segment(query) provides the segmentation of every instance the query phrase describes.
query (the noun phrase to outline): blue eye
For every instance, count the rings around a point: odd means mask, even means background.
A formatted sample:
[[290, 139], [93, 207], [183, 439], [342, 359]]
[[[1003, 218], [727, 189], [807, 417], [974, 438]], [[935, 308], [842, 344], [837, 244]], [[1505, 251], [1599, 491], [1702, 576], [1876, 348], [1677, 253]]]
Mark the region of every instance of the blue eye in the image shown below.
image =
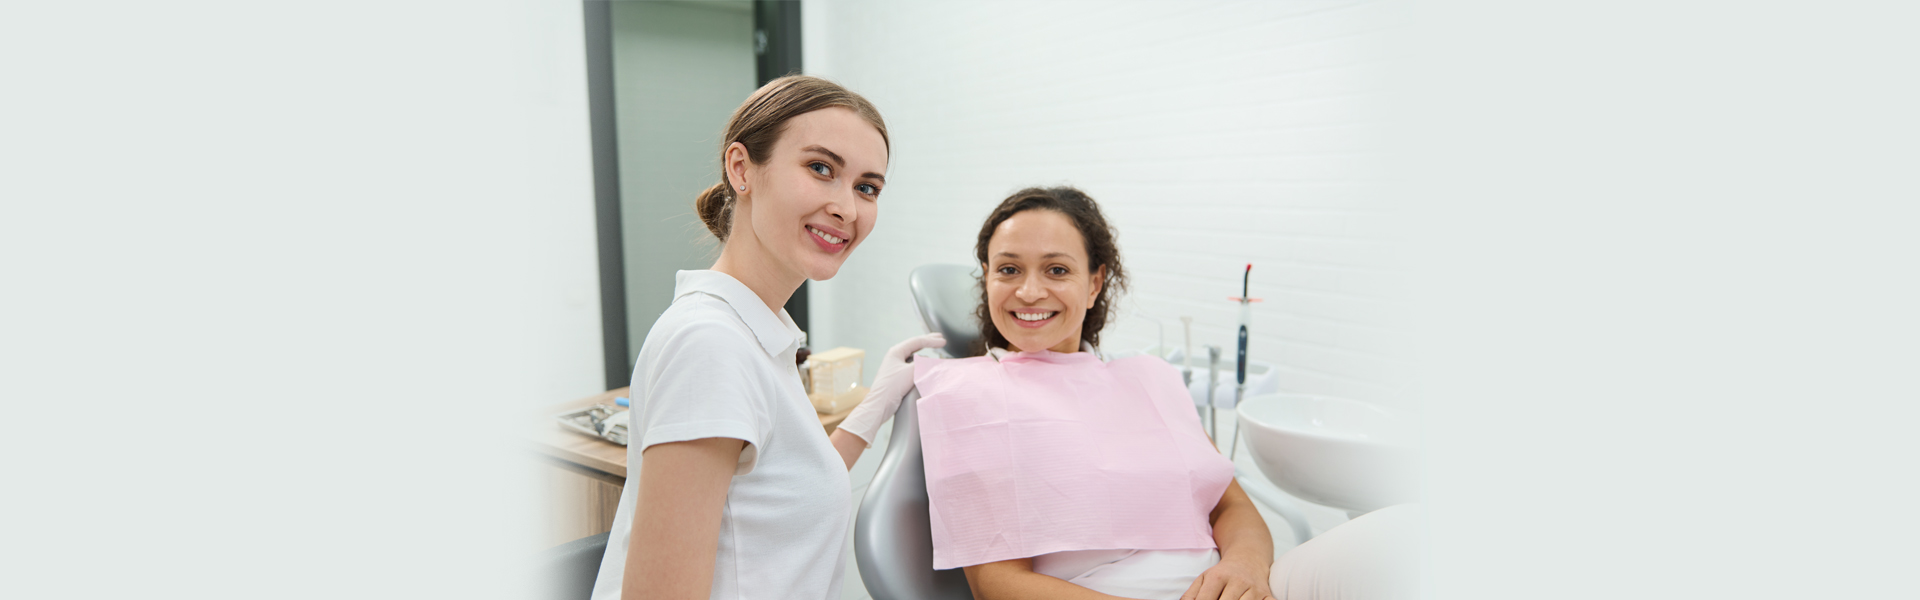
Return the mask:
[[831, 176], [831, 168], [824, 163], [820, 162], [813, 162], [808, 165], [808, 168], [812, 170], [817, 174], [825, 176]]
[[877, 195], [880, 190], [876, 187], [870, 184], [861, 184], [856, 186], [856, 190], [863, 194], [872, 195]]

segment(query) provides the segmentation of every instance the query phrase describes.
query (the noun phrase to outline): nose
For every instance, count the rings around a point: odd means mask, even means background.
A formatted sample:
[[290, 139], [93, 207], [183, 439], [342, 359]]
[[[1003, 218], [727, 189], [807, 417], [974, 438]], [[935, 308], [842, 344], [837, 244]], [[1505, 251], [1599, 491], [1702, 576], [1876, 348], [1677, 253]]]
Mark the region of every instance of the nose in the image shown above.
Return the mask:
[[852, 225], [856, 223], [858, 215], [857, 208], [858, 199], [854, 197], [854, 193], [850, 189], [845, 194], [834, 194], [825, 209], [828, 214], [846, 225]]
[[1032, 303], [1036, 302], [1046, 297], [1046, 289], [1040, 283], [1036, 277], [1031, 276], [1027, 276], [1022, 279], [1020, 286], [1015, 290], [1015, 296], [1023, 302]]

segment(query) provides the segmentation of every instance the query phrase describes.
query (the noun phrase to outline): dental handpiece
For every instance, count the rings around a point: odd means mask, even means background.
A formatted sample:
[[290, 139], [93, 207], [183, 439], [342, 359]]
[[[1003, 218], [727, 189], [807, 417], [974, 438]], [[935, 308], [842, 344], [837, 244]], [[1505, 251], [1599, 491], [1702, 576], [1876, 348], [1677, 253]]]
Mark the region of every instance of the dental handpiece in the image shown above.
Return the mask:
[[[1241, 403], [1244, 399], [1247, 363], [1247, 351], [1252, 300], [1249, 293], [1249, 285], [1251, 265], [1249, 263], [1243, 273], [1243, 294], [1240, 298], [1240, 321], [1238, 335], [1238, 351], [1236, 371], [1236, 383], [1234, 405], [1237, 414]], [[1237, 456], [1239, 425], [1236, 417], [1233, 440], [1230, 444], [1229, 451], [1230, 460]]]
[[[1241, 322], [1238, 335], [1238, 360], [1236, 368], [1236, 385], [1233, 405], [1237, 416], [1239, 408], [1244, 400], [1246, 381], [1248, 333], [1248, 322], [1250, 318], [1250, 304], [1243, 302], [1241, 308]], [[1237, 456], [1237, 442], [1239, 431], [1238, 419], [1236, 417], [1233, 433], [1233, 439], [1229, 447], [1230, 461]]]
[[1248, 291], [1251, 265], [1249, 263], [1243, 275], [1243, 294], [1240, 298], [1240, 306], [1238, 340], [1238, 349], [1236, 381], [1239, 386], [1244, 387], [1246, 378], [1247, 356], [1247, 350], [1251, 312], [1250, 307], [1251, 301]]
[[1218, 381], [1218, 369], [1221, 350], [1218, 346], [1208, 345], [1207, 347], [1209, 358], [1209, 375], [1206, 383], [1208, 415], [1208, 425], [1210, 436], [1217, 441], [1217, 423], [1214, 417], [1215, 410], [1214, 405], [1214, 398], [1215, 388]]
[[1184, 347], [1183, 358], [1184, 362], [1183, 373], [1183, 383], [1190, 386], [1192, 377], [1193, 351], [1191, 341], [1191, 331], [1192, 317], [1188, 316], [1181, 316], [1180, 319], [1183, 323], [1184, 337]]
[[1240, 364], [1236, 370], [1233, 388], [1233, 412], [1237, 416], [1233, 420], [1233, 440], [1227, 447], [1227, 460], [1234, 460], [1240, 453], [1240, 402], [1246, 399], [1246, 312], [1246, 304], [1240, 304]]

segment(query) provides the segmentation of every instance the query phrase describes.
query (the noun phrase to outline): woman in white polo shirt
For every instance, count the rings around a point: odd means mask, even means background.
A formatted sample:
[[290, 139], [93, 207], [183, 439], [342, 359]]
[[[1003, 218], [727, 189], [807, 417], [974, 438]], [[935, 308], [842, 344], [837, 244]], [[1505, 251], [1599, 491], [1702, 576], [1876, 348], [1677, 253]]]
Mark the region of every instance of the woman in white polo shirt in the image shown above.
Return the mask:
[[679, 272], [673, 302], [649, 331], [632, 376], [630, 472], [593, 594], [596, 600], [623, 598], [837, 598], [845, 568], [843, 546], [853, 508], [847, 472], [913, 383], [904, 358], [916, 350], [945, 344], [936, 334], [909, 339], [887, 352], [872, 391], [830, 438], [823, 435], [794, 368], [799, 331], [782, 307], [805, 279], [828, 280], [874, 226], [890, 150], [883, 119], [867, 100], [833, 83], [815, 77], [791, 76], [772, 81], [749, 97], [730, 119], [722, 143], [722, 181], [697, 198], [696, 209], [707, 226], [726, 246], [711, 270]]

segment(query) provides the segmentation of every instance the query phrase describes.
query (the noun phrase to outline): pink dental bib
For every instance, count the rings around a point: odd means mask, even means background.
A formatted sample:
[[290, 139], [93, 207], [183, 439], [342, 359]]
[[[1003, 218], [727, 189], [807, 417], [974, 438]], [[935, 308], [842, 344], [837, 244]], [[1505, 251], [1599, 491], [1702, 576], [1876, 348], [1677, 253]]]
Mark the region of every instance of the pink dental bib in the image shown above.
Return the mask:
[[935, 569], [947, 569], [1071, 550], [1116, 549], [1215, 549], [1208, 517], [1232, 479], [1233, 465], [1208, 442], [1177, 370], [1155, 356], [1139, 356], [1103, 363], [1093, 353], [1010, 353], [998, 361], [990, 357], [946, 360], [916, 357], [914, 367], [930, 509]]

